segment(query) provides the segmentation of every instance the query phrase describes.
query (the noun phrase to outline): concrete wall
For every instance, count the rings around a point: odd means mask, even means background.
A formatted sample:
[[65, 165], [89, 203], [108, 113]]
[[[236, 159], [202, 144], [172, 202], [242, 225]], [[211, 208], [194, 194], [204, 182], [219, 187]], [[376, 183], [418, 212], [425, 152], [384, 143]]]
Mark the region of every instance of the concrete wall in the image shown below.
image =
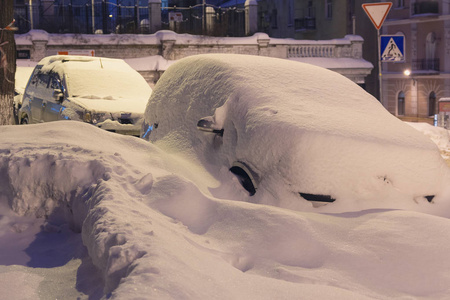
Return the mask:
[[[125, 59], [151, 82], [156, 82], [160, 75], [171, 62], [192, 55], [211, 53], [227, 53], [268, 56], [285, 59], [300, 60], [304, 58], [311, 58], [308, 62], [314, 64], [314, 60], [323, 67], [323, 58], [336, 60], [352, 58], [356, 61], [361, 62], [364, 67], [349, 65], [336, 71], [344, 75], [349, 74], [351, 79], [358, 78], [359, 81], [370, 73], [372, 66], [362, 59], [362, 38], [355, 36], [349, 36], [339, 39], [320, 41], [283, 39], [270, 38], [266, 33], [257, 33], [248, 37], [235, 38], [201, 36], [185, 34], [178, 34], [166, 30], [147, 35], [112, 34], [108, 35], [76, 34], [50, 34], [41, 30], [34, 30], [25, 34], [15, 35], [17, 51], [30, 51], [30, 60], [36, 62], [44, 57], [61, 53], [89, 55], [93, 52], [95, 56]], [[136, 59], [140, 59], [137, 63]]]

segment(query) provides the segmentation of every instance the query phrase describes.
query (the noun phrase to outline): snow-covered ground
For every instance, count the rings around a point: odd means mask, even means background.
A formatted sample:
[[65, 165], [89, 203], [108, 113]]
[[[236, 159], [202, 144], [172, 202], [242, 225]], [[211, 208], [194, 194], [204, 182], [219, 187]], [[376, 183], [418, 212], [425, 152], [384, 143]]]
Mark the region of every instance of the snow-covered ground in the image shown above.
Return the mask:
[[[375, 209], [373, 203], [367, 203], [366, 209], [355, 211], [349, 206], [347, 212], [303, 212], [213, 197], [209, 189], [220, 189], [223, 196], [244, 192], [232, 176], [218, 181], [194, 161], [168, 153], [141, 139], [113, 134], [80, 122], [62, 121], [37, 125], [0, 127], [0, 288], [2, 299], [97, 299], [105, 296], [114, 299], [389, 299], [446, 299], [450, 293], [450, 241], [447, 237], [450, 230], [450, 200], [432, 204], [426, 209], [409, 210]], [[413, 124], [416, 128], [433, 138], [449, 163], [449, 132], [432, 126]]]
[[[172, 150], [186, 145], [170, 145], [171, 139], [161, 140], [166, 143], [150, 143], [137, 138], [110, 133], [85, 123], [73, 121], [59, 121], [35, 125], [0, 126], [0, 298], [13, 299], [348, 299], [446, 299], [450, 293], [450, 241], [447, 237], [450, 227], [450, 183], [429, 203], [423, 197], [409, 200], [388, 198], [383, 193], [362, 197], [363, 201], [339, 201], [317, 208], [304, 200], [299, 209], [289, 209], [273, 201], [268, 205], [247, 202], [248, 194], [227, 168], [213, 172], [207, 161], [187, 151], [177, 152]], [[433, 174], [449, 174], [433, 143], [398, 120], [391, 122], [387, 113], [383, 123], [397, 128], [376, 127], [382, 131], [408, 132], [408, 136], [399, 136], [409, 145], [396, 153], [415, 159], [411, 164]], [[450, 165], [450, 146], [449, 131], [424, 124], [407, 123], [432, 139], [446, 162]], [[366, 160], [371, 166], [379, 164], [395, 169], [383, 156], [375, 158], [376, 152], [372, 148], [358, 166], [363, 171]], [[330, 174], [339, 174], [339, 164], [330, 164]], [[275, 186], [276, 194], [289, 197], [282, 186]], [[352, 94], [343, 104], [363, 99]], [[365, 152], [358, 148], [350, 152], [364, 158]], [[361, 188], [348, 185], [338, 189], [354, 191]], [[357, 132], [374, 127], [372, 122], [366, 122], [367, 128], [355, 128]], [[419, 160], [414, 148], [426, 150]], [[376, 100], [369, 100], [374, 110], [379, 111]], [[389, 141], [377, 140], [379, 150]], [[274, 110], [265, 109], [263, 115], [275, 115]], [[208, 93], [218, 96], [217, 89], [209, 88]], [[215, 112], [215, 121], [220, 120], [220, 109]], [[183, 119], [178, 120], [178, 127], [183, 129]], [[435, 182], [443, 182], [449, 178], [443, 176]], [[344, 92], [360, 93], [352, 89]], [[184, 139], [174, 138], [179, 144]], [[190, 141], [198, 144], [199, 138]], [[416, 184], [427, 186], [425, 181]]]
[[434, 127], [429, 124], [425, 123], [416, 123], [410, 122], [409, 125], [410, 125], [424, 134], [428, 137], [437, 145], [440, 150], [442, 157], [446, 160], [448, 165], [450, 166], [450, 131], [440, 127]]

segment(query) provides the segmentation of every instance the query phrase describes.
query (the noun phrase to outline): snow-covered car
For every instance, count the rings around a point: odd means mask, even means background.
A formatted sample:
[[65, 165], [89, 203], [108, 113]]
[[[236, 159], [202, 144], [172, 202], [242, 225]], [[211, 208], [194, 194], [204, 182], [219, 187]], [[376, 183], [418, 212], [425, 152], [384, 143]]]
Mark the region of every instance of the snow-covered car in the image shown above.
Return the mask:
[[[444, 187], [449, 184], [449, 171], [435, 144], [421, 133], [390, 114], [377, 100], [352, 81], [335, 72], [311, 65], [282, 59], [245, 55], [206, 54], [185, 58], [170, 66], [155, 86], [146, 109], [141, 137], [169, 149], [195, 155], [210, 170], [228, 170], [237, 175], [249, 195], [260, 196], [258, 201], [264, 203], [269, 196], [274, 202], [292, 199], [310, 200], [313, 204], [336, 202], [344, 199], [357, 203], [365, 200], [415, 203], [436, 201]], [[298, 201], [307, 206], [308, 201]]]
[[19, 120], [20, 124], [36, 123], [68, 119], [87, 122], [106, 130], [119, 133], [139, 136], [144, 111], [152, 90], [144, 78], [124, 61], [119, 59], [96, 57], [57, 55], [43, 58], [36, 66], [27, 85], [23, 97], [22, 106], [19, 112]]
[[16, 67], [15, 78], [14, 101], [14, 115], [16, 122], [17, 124], [18, 122], [18, 112], [22, 105], [22, 100], [25, 88], [31, 75], [33, 71], [33, 67]]

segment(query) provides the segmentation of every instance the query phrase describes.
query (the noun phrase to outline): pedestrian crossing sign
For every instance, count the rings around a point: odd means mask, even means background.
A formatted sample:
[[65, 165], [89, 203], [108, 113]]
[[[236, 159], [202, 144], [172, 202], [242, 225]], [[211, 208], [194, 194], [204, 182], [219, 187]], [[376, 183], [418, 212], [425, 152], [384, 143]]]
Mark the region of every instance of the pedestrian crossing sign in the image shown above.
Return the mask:
[[405, 39], [403, 35], [380, 35], [380, 50], [381, 55], [380, 60], [383, 62], [405, 62]]

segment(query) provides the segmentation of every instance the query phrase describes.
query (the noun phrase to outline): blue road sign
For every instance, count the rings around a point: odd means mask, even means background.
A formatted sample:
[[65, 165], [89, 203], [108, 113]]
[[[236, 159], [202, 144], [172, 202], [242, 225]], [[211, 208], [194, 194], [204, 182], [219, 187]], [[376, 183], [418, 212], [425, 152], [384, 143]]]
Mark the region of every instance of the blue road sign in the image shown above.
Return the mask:
[[380, 35], [380, 51], [381, 55], [380, 60], [383, 62], [405, 62], [405, 37], [402, 35]]

